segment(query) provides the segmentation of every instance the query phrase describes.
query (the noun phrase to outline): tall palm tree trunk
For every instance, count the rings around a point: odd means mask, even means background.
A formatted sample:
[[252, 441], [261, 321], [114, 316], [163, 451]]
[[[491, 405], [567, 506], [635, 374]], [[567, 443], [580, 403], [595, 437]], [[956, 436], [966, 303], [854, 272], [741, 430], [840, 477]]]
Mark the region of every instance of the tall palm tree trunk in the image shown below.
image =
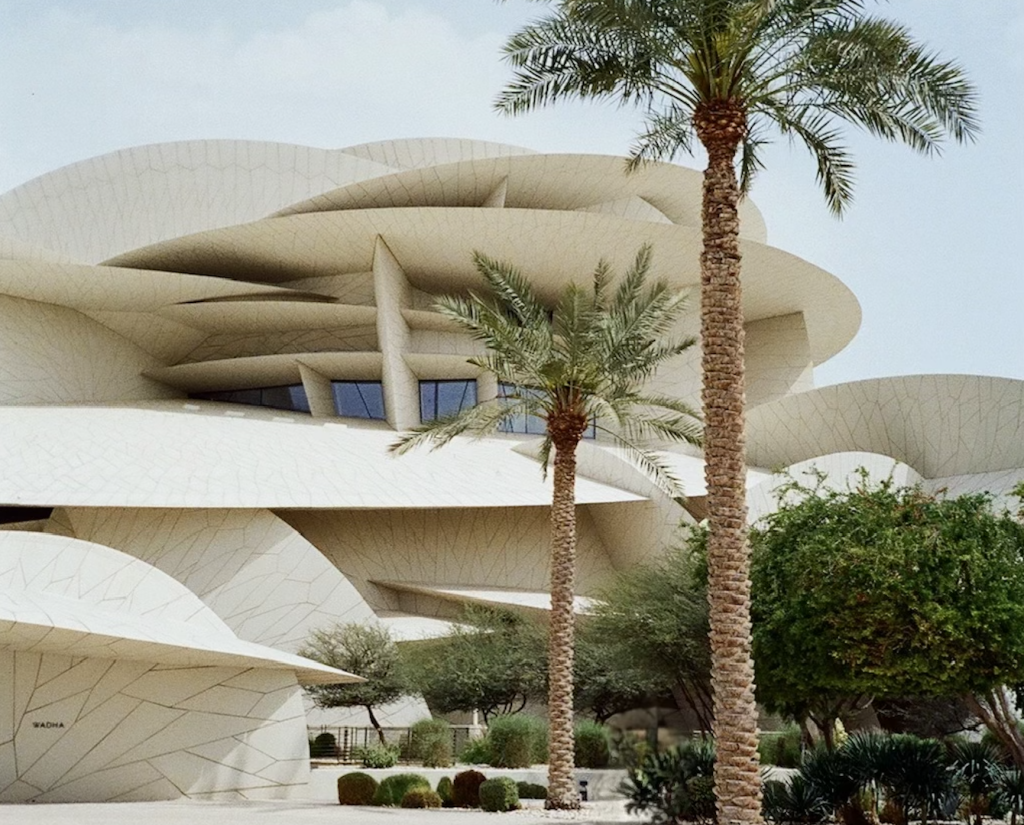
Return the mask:
[[[574, 614], [574, 591], [576, 539], [575, 482], [577, 436], [559, 436], [558, 432], [552, 432], [555, 454], [553, 465], [553, 500], [551, 512], [551, 607], [549, 629], [549, 763], [547, 809], [570, 809], [579, 807], [579, 797], [575, 786], [574, 769], [573, 706]], [[549, 432], [558, 428], [550, 420]]]
[[757, 718], [750, 636], [750, 589], [745, 488], [744, 383], [744, 334], [741, 301], [738, 202], [740, 197], [734, 165], [735, 152], [746, 130], [745, 111], [732, 100], [719, 100], [699, 105], [694, 117], [697, 134], [710, 155], [703, 179], [701, 281], [701, 327], [706, 476], [710, 533], [708, 545], [710, 624], [714, 718], [713, 728], [717, 747], [715, 782], [719, 825], [761, 822], [761, 788], [757, 750]]

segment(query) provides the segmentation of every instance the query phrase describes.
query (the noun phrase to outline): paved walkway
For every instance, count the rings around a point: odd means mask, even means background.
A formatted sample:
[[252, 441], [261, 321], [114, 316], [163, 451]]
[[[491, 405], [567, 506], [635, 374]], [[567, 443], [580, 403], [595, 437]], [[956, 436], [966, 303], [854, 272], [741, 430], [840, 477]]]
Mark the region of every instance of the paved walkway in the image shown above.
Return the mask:
[[589, 825], [602, 825], [606, 823], [643, 822], [641, 818], [628, 816], [621, 801], [585, 803], [583, 810], [576, 812], [546, 812], [540, 808], [530, 808], [506, 814], [495, 814], [469, 810], [412, 810], [393, 808], [342, 806], [320, 802], [269, 801], [265, 802], [203, 802], [181, 800], [163, 802], [69, 804], [0, 804], [0, 825], [173, 825], [316, 825], [448, 825], [551, 825], [560, 821]]

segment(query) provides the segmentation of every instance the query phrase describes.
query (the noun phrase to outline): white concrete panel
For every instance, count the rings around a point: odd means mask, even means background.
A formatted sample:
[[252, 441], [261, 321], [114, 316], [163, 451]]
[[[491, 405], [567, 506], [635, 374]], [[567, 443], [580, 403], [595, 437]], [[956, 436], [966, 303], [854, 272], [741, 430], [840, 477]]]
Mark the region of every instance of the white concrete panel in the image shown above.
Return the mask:
[[391, 171], [387, 167], [347, 152], [251, 141], [185, 141], [132, 148], [73, 164], [24, 184], [0, 197], [0, 233], [30, 244], [50, 248], [79, 260], [94, 262], [147, 243], [207, 228], [254, 220], [295, 201], [344, 184]]
[[0, 385], [0, 404], [24, 404], [123, 401], [172, 397], [175, 393], [142, 376], [142, 372], [160, 365], [153, 357], [117, 334], [74, 310], [0, 295]]
[[286, 523], [267, 511], [237, 510], [186, 511], [170, 509], [100, 510], [69, 509], [66, 514], [78, 537], [116, 548], [162, 570], [193, 592], [240, 638], [289, 650], [300, 647], [311, 630], [338, 622], [369, 621], [374, 615], [357, 591], [321, 553]]
[[[304, 415], [196, 401], [114, 408], [116, 425], [111, 427], [111, 408], [87, 407], [0, 408], [0, 427], [7, 436], [0, 441], [0, 460], [7, 470], [0, 478], [0, 499], [9, 503], [95, 507], [244, 508], [440, 508], [544, 506], [551, 504], [551, 478], [544, 480], [536, 462], [512, 451], [525, 437], [461, 438], [439, 451], [419, 450], [396, 459], [387, 452], [395, 431], [379, 423], [337, 419], [327, 422]], [[639, 500], [636, 494], [583, 478], [577, 485], [578, 503]]]

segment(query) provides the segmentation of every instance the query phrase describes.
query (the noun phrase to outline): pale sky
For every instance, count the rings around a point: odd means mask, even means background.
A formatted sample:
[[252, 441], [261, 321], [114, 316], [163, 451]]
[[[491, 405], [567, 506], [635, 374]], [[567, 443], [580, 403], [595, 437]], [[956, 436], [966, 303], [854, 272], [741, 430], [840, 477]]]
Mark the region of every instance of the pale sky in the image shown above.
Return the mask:
[[[221, 138], [280, 141], [329, 148], [400, 137], [463, 137], [511, 143], [541, 151], [625, 154], [641, 121], [637, 111], [593, 104], [565, 105], [512, 119], [493, 113], [492, 100], [510, 74], [499, 52], [506, 36], [545, 7], [519, 0], [496, 4], [490, 0], [0, 0], [0, 192], [69, 163], [134, 145], [186, 139]], [[857, 294], [864, 312], [862, 330], [847, 349], [816, 370], [819, 385], [886, 375], [918, 373], [975, 373], [1024, 379], [1024, 275], [1019, 249], [1024, 236], [1024, 4], [1019, 0], [893, 0], [872, 11], [902, 21], [942, 56], [959, 60], [980, 90], [983, 134], [975, 145], [949, 146], [940, 158], [926, 158], [855, 132], [850, 137], [858, 167], [855, 201], [843, 221], [832, 219], [815, 184], [813, 164], [803, 149], [781, 143], [768, 151], [768, 166], [751, 193], [768, 223], [769, 242], [829, 270]]]

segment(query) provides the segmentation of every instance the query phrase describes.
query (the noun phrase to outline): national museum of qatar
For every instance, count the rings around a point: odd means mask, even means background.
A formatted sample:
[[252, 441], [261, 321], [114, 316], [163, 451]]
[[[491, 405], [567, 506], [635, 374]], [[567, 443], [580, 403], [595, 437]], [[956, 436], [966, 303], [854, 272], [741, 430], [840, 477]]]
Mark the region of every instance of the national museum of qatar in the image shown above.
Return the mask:
[[[480, 347], [433, 309], [436, 297], [476, 287], [473, 251], [516, 264], [547, 300], [573, 279], [588, 280], [600, 258], [622, 273], [644, 243], [653, 246], [653, 273], [684, 289], [699, 283], [700, 172], [656, 163], [627, 175], [622, 157], [544, 154], [471, 140], [401, 140], [331, 150], [245, 141], [199, 141], [143, 146], [72, 164], [0, 195], [0, 757], [0, 801], [301, 797], [310, 771], [303, 686], [353, 678], [296, 655], [311, 630], [342, 622], [379, 623], [407, 642], [439, 634], [468, 602], [542, 612], [547, 601], [550, 485], [536, 460], [537, 422], [515, 419], [499, 434], [395, 458], [387, 451], [400, 431], [499, 395], [496, 379], [467, 361]], [[749, 502], [753, 519], [772, 506], [776, 470], [815, 467], [840, 480], [858, 468], [950, 494], [986, 490], [1002, 501], [1024, 477], [1024, 382], [962, 375], [908, 376], [815, 388], [814, 369], [849, 344], [861, 322], [858, 300], [837, 277], [768, 243], [761, 214], [750, 201], [741, 207], [748, 415]], [[673, 445], [664, 452], [689, 494], [682, 509], [598, 436], [580, 444], [578, 590], [581, 603], [615, 573], [663, 551], [684, 522], [703, 518], [703, 463], [698, 450]], [[656, 375], [654, 390], [699, 402], [699, 353], [695, 347]], [[385, 708], [384, 724], [407, 725], [428, 713], [422, 701], [410, 699]], [[698, 330], [696, 289], [683, 326]]]

